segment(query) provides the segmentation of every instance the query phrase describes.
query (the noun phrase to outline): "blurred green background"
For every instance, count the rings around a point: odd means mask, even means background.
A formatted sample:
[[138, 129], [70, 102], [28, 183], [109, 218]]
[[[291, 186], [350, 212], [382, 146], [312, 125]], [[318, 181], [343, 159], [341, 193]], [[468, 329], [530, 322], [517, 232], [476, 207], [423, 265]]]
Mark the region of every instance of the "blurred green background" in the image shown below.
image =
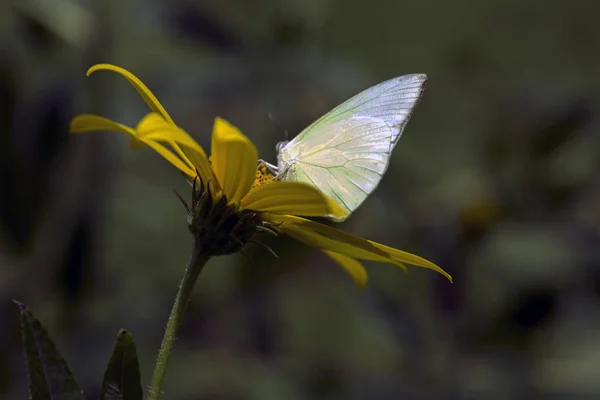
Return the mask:
[[1, 5], [0, 124], [0, 399], [26, 399], [27, 381], [14, 297], [28, 304], [48, 327], [89, 398], [97, 397], [103, 371], [119, 328], [129, 329], [137, 341], [144, 385], [148, 385], [165, 322], [191, 247], [184, 210], [171, 190], [190, 190], [178, 172], [149, 149], [130, 153], [126, 138], [112, 132], [68, 136], [68, 120], [78, 113], [96, 113], [133, 125], [149, 110], [125, 79], [105, 71], [86, 79], [85, 70], [94, 63], [113, 63], [132, 71], [151, 88], [179, 124], [208, 149], [213, 118], [220, 116], [235, 124], [256, 143], [263, 158], [275, 161], [275, 143], [293, 135], [343, 100], [380, 81], [408, 73], [428, 73], [428, 88], [392, 157], [391, 165], [378, 189], [342, 227], [349, 232], [418, 254], [435, 262], [454, 275], [454, 285], [429, 270], [411, 269], [407, 275], [391, 265], [366, 263], [371, 279], [365, 291], [357, 291], [351, 279], [325, 256], [291, 240], [264, 238], [281, 258], [276, 260], [262, 248], [249, 248], [250, 262], [240, 255], [215, 258], [202, 273], [177, 342], [164, 389], [167, 399], [394, 399], [402, 398], [487, 399], [600, 396], [600, 160], [598, 106], [600, 83], [600, 2], [490, 0], [486, 1], [284, 0], [133, 1], [11, 0]]

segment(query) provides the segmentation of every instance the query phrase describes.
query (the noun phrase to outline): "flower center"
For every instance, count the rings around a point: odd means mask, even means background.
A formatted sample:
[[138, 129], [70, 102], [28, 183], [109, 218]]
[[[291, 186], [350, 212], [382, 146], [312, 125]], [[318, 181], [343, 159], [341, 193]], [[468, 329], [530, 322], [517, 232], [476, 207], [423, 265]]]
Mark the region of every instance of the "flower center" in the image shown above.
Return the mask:
[[252, 187], [255, 187], [264, 184], [270, 183], [274, 181], [275, 181], [275, 176], [268, 171], [265, 165], [261, 163], [257, 168], [254, 182]]
[[222, 255], [235, 253], [241, 250], [251, 239], [260, 223], [256, 212], [249, 210], [240, 210], [237, 204], [228, 204], [228, 200], [224, 194], [214, 198], [209, 189], [197, 178], [194, 184], [191, 207], [188, 214], [188, 226], [193, 235], [201, 241], [205, 251], [212, 255]]

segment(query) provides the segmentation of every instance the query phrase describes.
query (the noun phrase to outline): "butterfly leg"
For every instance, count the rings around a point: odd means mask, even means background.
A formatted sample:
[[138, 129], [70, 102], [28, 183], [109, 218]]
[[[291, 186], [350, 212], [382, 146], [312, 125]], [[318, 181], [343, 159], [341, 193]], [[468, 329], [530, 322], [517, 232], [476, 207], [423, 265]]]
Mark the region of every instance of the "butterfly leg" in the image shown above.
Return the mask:
[[262, 163], [271, 173], [276, 175], [278, 170], [278, 167], [265, 161], [261, 159], [259, 159], [258, 162], [260, 164]]

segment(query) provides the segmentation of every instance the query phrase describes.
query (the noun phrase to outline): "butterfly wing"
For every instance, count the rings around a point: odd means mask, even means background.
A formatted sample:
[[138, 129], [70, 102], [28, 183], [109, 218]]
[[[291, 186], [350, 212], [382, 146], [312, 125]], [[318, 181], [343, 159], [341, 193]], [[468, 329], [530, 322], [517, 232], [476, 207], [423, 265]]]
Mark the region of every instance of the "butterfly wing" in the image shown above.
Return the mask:
[[347, 213], [344, 217], [334, 220], [341, 221], [347, 218], [366, 198], [378, 185], [388, 165], [393, 133], [392, 128], [382, 119], [370, 117], [352, 117], [319, 125], [307, 136], [302, 140], [283, 148], [279, 156], [280, 179], [307, 183], [317, 188], [339, 204]]
[[387, 168], [390, 155], [402, 133], [424, 91], [427, 79], [426, 74], [410, 74], [388, 80], [363, 91], [338, 106], [309, 126], [284, 147], [280, 151], [278, 157], [278, 179], [304, 182], [315, 186], [336, 201], [347, 213], [346, 218], [356, 209], [377, 186]]
[[426, 74], [408, 74], [388, 80], [365, 90], [344, 102], [316, 121], [300, 133], [294, 140], [301, 140], [305, 137], [316, 134], [315, 130], [321, 126], [346, 119], [355, 116], [362, 116], [378, 118], [382, 120], [392, 128], [392, 150], [398, 141], [425, 89], [427, 78]]

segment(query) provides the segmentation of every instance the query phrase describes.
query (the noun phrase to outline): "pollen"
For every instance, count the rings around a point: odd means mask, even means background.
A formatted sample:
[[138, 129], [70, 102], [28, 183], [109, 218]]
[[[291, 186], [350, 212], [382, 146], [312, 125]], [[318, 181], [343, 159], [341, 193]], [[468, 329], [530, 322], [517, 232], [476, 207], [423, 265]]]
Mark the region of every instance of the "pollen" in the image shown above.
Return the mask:
[[261, 163], [257, 168], [254, 182], [252, 187], [255, 187], [263, 184], [270, 183], [275, 181], [275, 176], [268, 171], [265, 165]]

